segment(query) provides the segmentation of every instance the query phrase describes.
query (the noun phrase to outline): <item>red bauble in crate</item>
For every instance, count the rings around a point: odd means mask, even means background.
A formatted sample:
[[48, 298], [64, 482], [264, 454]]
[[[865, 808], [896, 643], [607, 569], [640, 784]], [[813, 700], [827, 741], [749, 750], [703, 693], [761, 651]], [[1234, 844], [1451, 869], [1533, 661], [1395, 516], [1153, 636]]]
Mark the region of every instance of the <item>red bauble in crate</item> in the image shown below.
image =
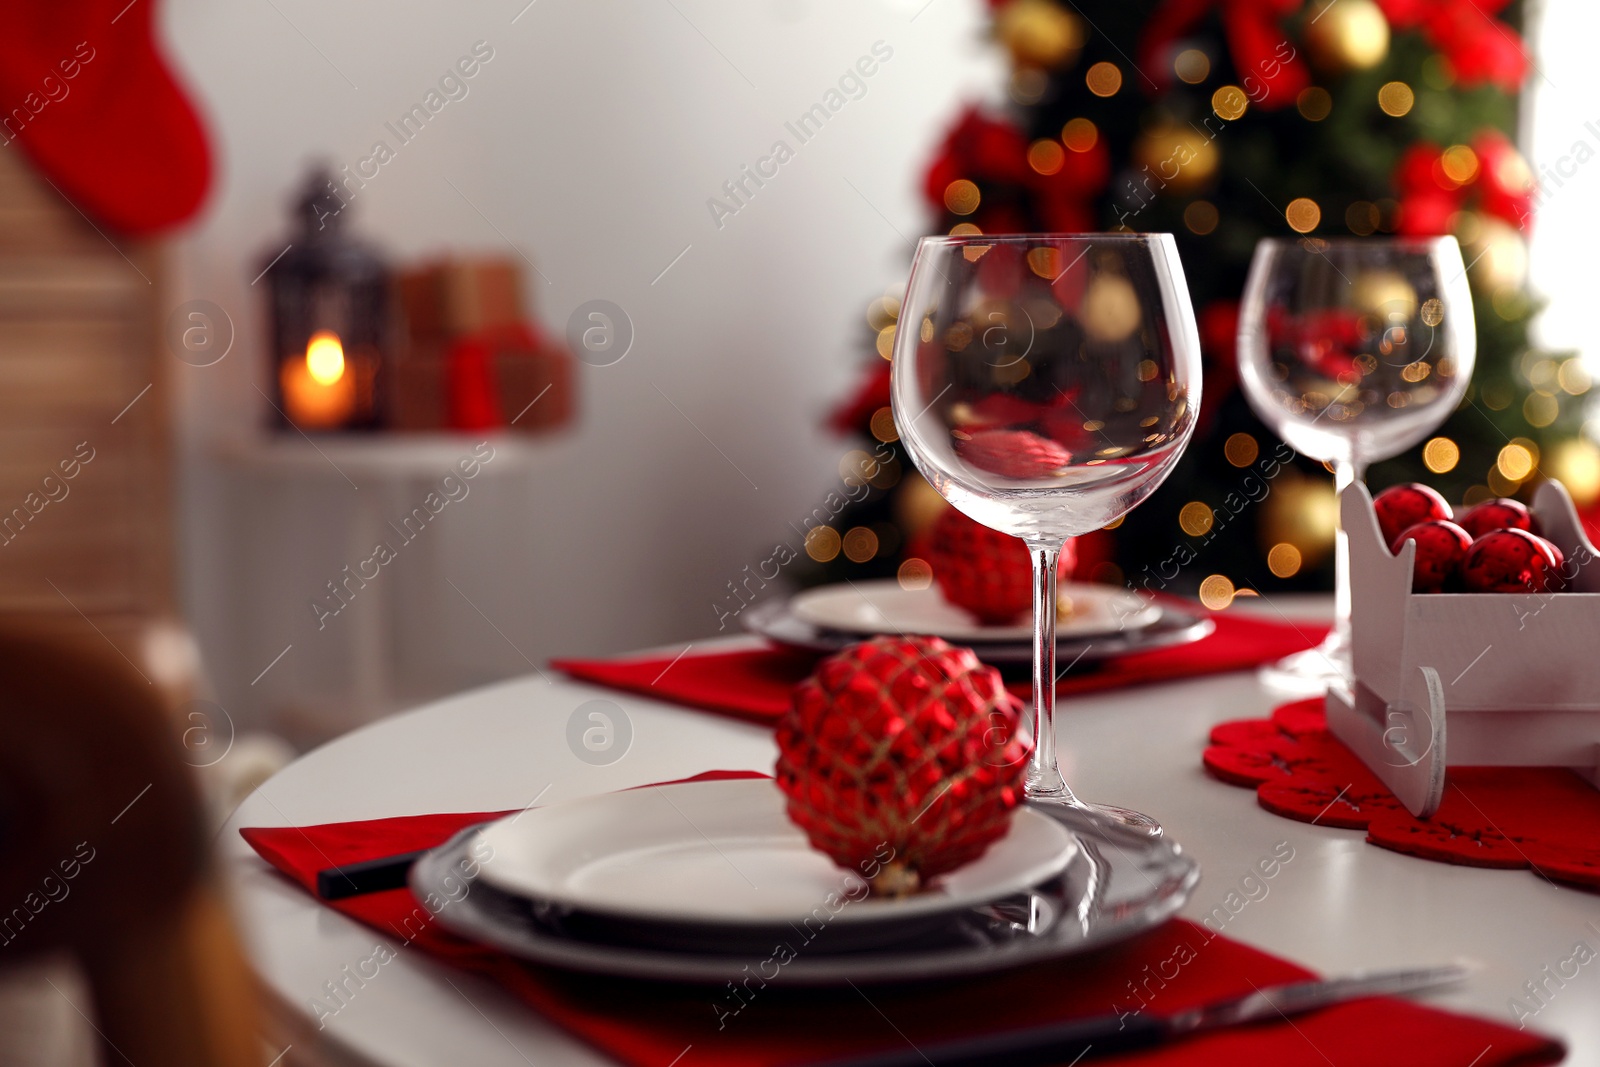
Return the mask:
[[1405, 542], [1412, 541], [1417, 545], [1413, 568], [1412, 591], [1416, 593], [1439, 593], [1454, 581], [1473, 541], [1472, 536], [1460, 526], [1447, 520], [1429, 520], [1409, 527], [1390, 544], [1390, 551], [1397, 555]]
[[1453, 519], [1451, 508], [1441, 495], [1425, 485], [1410, 483], [1390, 487], [1374, 496], [1373, 505], [1384, 541], [1391, 546], [1401, 534], [1412, 526], [1425, 521]]
[[[1032, 564], [1027, 546], [1019, 538], [988, 528], [951, 506], [942, 513], [929, 532], [925, 553], [941, 592], [949, 602], [969, 612], [983, 625], [1002, 625], [1015, 622], [1030, 611], [1032, 604]], [[1074, 543], [1068, 540], [1062, 550], [1057, 574], [1061, 579], [1069, 575], [1075, 563]]]
[[1459, 525], [1475, 538], [1495, 530], [1516, 529], [1538, 534], [1533, 514], [1527, 506], [1513, 499], [1500, 498], [1484, 501], [1467, 509], [1459, 519]]
[[881, 636], [851, 646], [826, 659], [794, 691], [792, 708], [778, 724], [776, 780], [788, 799], [787, 812], [817, 850], [870, 881], [875, 892], [898, 896], [916, 891], [938, 876], [976, 859], [1007, 832], [1013, 810], [1021, 800], [1029, 746], [1020, 735], [1021, 705], [1006, 689], [997, 670], [981, 664], [971, 650], [950, 645], [938, 638]]
[[1542, 538], [1520, 529], [1503, 529], [1487, 532], [1473, 541], [1461, 566], [1462, 582], [1468, 592], [1518, 593], [1555, 591], [1560, 587], [1562, 560], [1560, 551]]

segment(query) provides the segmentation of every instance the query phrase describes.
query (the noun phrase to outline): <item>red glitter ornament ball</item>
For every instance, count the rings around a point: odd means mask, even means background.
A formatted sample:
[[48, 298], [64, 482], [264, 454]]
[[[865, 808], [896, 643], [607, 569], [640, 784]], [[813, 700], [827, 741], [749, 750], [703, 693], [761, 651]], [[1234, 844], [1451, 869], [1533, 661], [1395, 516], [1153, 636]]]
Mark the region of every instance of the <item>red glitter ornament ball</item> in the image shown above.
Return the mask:
[[1500, 498], [1484, 501], [1467, 509], [1459, 519], [1459, 525], [1475, 538], [1495, 530], [1516, 529], [1537, 534], [1534, 516], [1527, 506], [1513, 499]]
[[870, 882], [875, 892], [894, 896], [914, 892], [938, 876], [975, 860], [1008, 831], [1012, 811], [1023, 798], [1028, 745], [1020, 735], [1021, 705], [1006, 689], [997, 670], [980, 663], [974, 653], [935, 637], [878, 637], [850, 646], [820, 663], [814, 674], [795, 688], [792, 707], [778, 725], [776, 780], [788, 799], [787, 814], [805, 832], [812, 846]]
[[1519, 593], [1555, 591], [1560, 588], [1562, 563], [1560, 551], [1542, 538], [1520, 529], [1503, 529], [1487, 532], [1473, 541], [1461, 566], [1461, 575], [1464, 586], [1470, 592]]
[[1384, 542], [1391, 545], [1404, 531], [1419, 523], [1432, 520], [1451, 520], [1453, 516], [1449, 505], [1440, 494], [1426, 486], [1415, 482], [1389, 487], [1376, 495], [1373, 504]]
[[[983, 625], [1002, 625], [1015, 622], [1032, 610], [1032, 564], [1027, 545], [1019, 538], [988, 528], [951, 506], [944, 511], [929, 530], [925, 548], [926, 556], [942, 594], [949, 602], [969, 612]], [[1065, 579], [1075, 567], [1076, 555], [1072, 539], [1062, 547], [1057, 577]]]
[[1413, 567], [1412, 591], [1416, 593], [1439, 593], [1454, 583], [1473, 539], [1463, 528], [1452, 522], [1444, 520], [1431, 520], [1414, 525], [1404, 531], [1389, 547], [1396, 556], [1405, 542], [1414, 541], [1417, 547]]
[[1072, 462], [1072, 454], [1059, 444], [1031, 431], [989, 429], [972, 431], [956, 438], [955, 449], [960, 458], [978, 469], [1012, 479], [1027, 480], [1053, 477]]

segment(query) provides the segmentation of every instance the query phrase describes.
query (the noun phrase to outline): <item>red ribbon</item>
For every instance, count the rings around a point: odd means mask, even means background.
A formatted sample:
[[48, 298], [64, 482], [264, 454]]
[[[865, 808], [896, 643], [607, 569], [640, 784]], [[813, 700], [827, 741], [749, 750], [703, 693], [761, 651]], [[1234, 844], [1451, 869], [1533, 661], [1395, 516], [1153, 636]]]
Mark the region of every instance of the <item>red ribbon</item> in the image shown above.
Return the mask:
[[1166, 0], [1147, 23], [1140, 45], [1140, 66], [1161, 89], [1169, 86], [1173, 76], [1166, 52], [1175, 41], [1194, 29], [1208, 13], [1215, 9], [1224, 27], [1236, 75], [1251, 104], [1269, 111], [1290, 105], [1310, 83], [1310, 76], [1292, 41], [1280, 25], [1282, 19], [1298, 10], [1303, 0]]
[[506, 425], [496, 360], [503, 351], [509, 350], [522, 353], [538, 352], [542, 342], [532, 325], [524, 322], [489, 327], [454, 339], [446, 353], [447, 381], [447, 424], [454, 430], [479, 430], [500, 427]]

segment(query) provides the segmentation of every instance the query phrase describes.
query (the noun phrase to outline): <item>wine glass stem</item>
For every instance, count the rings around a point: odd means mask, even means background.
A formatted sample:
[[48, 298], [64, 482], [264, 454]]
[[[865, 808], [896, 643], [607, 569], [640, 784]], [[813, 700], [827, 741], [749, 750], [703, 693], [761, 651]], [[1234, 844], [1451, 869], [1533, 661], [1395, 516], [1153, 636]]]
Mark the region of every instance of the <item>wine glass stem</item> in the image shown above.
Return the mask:
[[[1332, 636], [1338, 649], [1348, 658], [1351, 641], [1351, 600], [1349, 550], [1348, 538], [1341, 524], [1337, 524], [1335, 540], [1335, 621]], [[1353, 457], [1335, 462], [1335, 480], [1336, 500], [1347, 487], [1363, 479], [1367, 465], [1365, 461]]]
[[1033, 651], [1034, 745], [1025, 784], [1026, 795], [1031, 798], [1047, 798], [1076, 803], [1058, 768], [1055, 746], [1054, 721], [1055, 714], [1056, 584], [1060, 545], [1046, 542], [1029, 544], [1033, 568], [1035, 629]]

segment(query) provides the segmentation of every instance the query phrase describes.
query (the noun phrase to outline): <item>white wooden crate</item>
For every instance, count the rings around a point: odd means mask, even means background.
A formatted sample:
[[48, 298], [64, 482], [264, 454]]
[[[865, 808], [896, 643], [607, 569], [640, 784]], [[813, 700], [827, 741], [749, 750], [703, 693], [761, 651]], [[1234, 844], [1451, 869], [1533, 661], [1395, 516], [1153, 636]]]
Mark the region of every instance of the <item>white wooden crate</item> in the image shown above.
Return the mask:
[[1540, 486], [1533, 505], [1544, 535], [1564, 552], [1568, 592], [1517, 594], [1459, 593], [1416, 594], [1410, 591], [1415, 545], [1407, 542], [1395, 556], [1385, 547], [1369, 491], [1358, 483], [1341, 495], [1341, 524], [1350, 542], [1354, 682], [1350, 692], [1330, 691], [1326, 701], [1329, 728], [1419, 817], [1429, 817], [1440, 804], [1447, 765], [1568, 766], [1600, 785], [1600, 565], [1565, 488], [1553, 482]]

